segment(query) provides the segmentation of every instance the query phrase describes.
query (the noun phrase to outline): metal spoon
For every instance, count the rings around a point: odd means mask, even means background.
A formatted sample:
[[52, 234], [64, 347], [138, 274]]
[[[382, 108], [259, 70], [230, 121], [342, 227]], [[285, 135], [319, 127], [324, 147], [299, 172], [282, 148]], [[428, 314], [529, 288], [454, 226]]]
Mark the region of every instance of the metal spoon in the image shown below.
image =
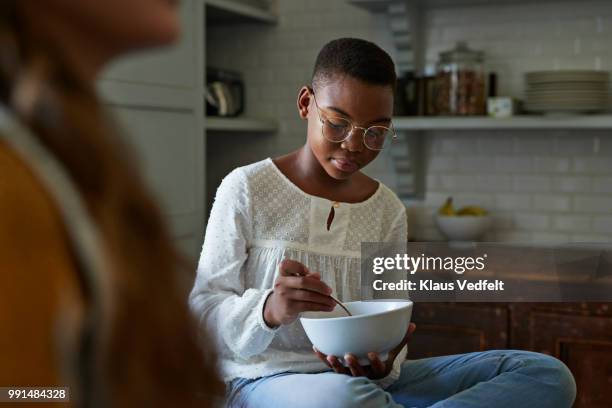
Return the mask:
[[344, 304], [335, 297], [333, 295], [329, 295], [329, 297], [333, 299], [348, 315], [349, 316], [353, 316], [352, 314]]
[[[353, 316], [351, 313], [343, 303], [333, 296], [331, 295], [328, 296], [333, 300], [346, 312], [348, 316]], [[288, 271], [289, 275], [294, 276], [304, 276], [302, 273], [294, 271]]]

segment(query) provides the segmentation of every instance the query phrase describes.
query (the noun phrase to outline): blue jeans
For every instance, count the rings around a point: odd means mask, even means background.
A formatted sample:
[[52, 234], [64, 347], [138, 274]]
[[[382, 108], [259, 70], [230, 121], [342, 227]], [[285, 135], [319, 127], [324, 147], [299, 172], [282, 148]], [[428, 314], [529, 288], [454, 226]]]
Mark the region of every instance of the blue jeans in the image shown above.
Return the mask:
[[368, 408], [407, 407], [464, 408], [480, 407], [513, 408], [558, 408], [571, 407], [575, 399], [576, 387], [572, 374], [564, 364], [555, 358], [539, 353], [514, 350], [495, 350], [413, 360], [403, 362], [400, 378], [384, 390], [364, 377], [356, 377], [328, 372], [309, 374], [283, 373], [255, 379], [235, 379], [229, 386], [227, 407], [254, 408], [338, 408], [351, 407]]

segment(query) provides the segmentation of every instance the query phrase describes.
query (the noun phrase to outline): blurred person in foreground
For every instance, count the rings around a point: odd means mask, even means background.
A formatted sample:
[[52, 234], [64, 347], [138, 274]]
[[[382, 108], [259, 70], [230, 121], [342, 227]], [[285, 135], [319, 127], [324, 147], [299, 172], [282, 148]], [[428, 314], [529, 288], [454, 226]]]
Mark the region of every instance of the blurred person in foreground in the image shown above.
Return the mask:
[[180, 272], [185, 270], [157, 206], [94, 89], [97, 74], [113, 58], [133, 50], [172, 43], [180, 33], [176, 0], [4, 0], [0, 6], [0, 332], [0, 387], [34, 387], [70, 386], [71, 406], [98, 406], [102, 407], [211, 406], [214, 396], [223, 392], [215, 374], [213, 353], [205, 353], [188, 309]]

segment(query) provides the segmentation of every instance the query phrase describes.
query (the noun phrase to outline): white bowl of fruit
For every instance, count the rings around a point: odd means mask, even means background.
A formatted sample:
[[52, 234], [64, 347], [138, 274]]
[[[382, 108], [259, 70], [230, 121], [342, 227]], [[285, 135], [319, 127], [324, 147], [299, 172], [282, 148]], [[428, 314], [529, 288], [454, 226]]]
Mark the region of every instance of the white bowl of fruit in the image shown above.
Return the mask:
[[443, 206], [438, 211], [435, 217], [436, 224], [444, 236], [451, 241], [476, 241], [482, 238], [491, 226], [491, 218], [487, 210], [481, 207], [473, 205], [463, 207], [455, 211], [452, 197], [449, 197]]

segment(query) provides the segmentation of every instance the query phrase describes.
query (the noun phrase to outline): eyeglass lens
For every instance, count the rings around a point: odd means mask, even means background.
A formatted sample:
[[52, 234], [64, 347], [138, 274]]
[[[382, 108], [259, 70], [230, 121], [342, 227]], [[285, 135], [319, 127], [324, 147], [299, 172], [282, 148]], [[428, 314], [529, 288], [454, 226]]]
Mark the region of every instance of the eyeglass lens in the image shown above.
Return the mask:
[[[352, 127], [351, 122], [345, 119], [332, 117], [334, 118], [325, 118], [323, 121], [323, 136], [329, 141], [338, 143], [343, 141], [348, 137]], [[368, 148], [375, 150], [380, 150], [387, 146], [393, 135], [393, 132], [388, 128], [381, 126], [373, 126], [368, 128], [363, 137], [364, 143]], [[353, 130], [357, 131], [358, 129]]]

